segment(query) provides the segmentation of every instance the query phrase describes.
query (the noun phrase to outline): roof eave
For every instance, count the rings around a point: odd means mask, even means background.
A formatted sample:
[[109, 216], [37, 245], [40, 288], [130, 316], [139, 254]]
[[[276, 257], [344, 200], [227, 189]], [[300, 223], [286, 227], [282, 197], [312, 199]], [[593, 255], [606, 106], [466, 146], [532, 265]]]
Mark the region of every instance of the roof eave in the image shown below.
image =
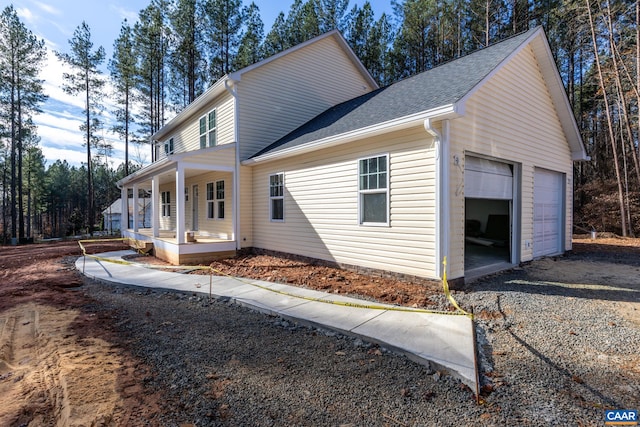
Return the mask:
[[125, 185], [129, 185], [136, 182], [140, 182], [146, 180], [151, 176], [156, 175], [163, 172], [172, 167], [174, 167], [175, 161], [167, 157], [151, 164], [129, 175], [118, 181], [117, 181], [116, 185], [121, 188]]
[[422, 126], [425, 119], [430, 118], [439, 120], [456, 118], [461, 116], [461, 112], [457, 104], [450, 104], [430, 110], [395, 119], [382, 123], [309, 142], [301, 145], [265, 154], [242, 161], [242, 165], [252, 165], [308, 153], [321, 149], [337, 146], [361, 139], [375, 136], [417, 126]]
[[188, 105], [160, 129], [150, 137], [151, 141], [158, 141], [175, 131], [176, 128], [191, 118], [194, 112], [202, 108], [226, 91], [225, 84], [227, 80], [232, 80], [229, 76], [225, 75], [208, 88], [205, 92]]

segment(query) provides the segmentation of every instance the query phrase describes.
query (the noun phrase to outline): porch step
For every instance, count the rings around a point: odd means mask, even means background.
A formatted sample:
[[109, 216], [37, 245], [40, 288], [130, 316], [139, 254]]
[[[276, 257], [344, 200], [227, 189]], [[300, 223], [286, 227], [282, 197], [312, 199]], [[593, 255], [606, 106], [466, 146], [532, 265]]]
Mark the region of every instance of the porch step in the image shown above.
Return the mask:
[[130, 247], [140, 253], [147, 254], [153, 249], [153, 242], [137, 240], [135, 239], [129, 239], [129, 243], [128, 243]]

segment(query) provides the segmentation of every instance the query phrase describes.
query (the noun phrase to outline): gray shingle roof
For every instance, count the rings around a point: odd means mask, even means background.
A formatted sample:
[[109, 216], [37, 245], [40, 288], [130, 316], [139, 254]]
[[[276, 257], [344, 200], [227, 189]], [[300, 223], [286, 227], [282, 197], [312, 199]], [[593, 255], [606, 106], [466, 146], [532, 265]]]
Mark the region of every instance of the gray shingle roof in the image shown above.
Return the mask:
[[538, 29], [533, 29], [470, 54], [390, 85], [332, 107], [277, 141], [252, 156], [254, 158], [269, 153], [273, 153], [315, 141], [353, 131], [455, 103], [466, 95]]

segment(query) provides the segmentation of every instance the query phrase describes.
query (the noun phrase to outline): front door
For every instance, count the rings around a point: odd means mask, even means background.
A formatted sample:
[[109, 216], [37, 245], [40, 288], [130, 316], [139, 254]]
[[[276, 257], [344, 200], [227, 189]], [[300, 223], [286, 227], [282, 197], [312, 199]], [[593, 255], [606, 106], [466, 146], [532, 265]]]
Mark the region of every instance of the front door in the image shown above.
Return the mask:
[[198, 185], [193, 185], [192, 190], [192, 231], [196, 231], [199, 229], [198, 210], [199, 195], [198, 190]]

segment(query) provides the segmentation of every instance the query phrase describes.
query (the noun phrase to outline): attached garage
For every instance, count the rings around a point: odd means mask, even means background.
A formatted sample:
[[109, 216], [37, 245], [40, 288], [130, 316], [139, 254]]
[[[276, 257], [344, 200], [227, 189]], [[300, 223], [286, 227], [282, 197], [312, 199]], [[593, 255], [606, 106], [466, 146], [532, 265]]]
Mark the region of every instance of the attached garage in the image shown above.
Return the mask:
[[469, 155], [465, 155], [464, 180], [465, 212], [465, 270], [468, 275], [485, 274], [487, 270], [495, 270], [504, 268], [514, 262], [512, 247], [516, 246], [513, 241], [514, 195], [517, 191], [517, 165], [503, 161]]
[[533, 251], [534, 257], [538, 257], [557, 254], [563, 252], [564, 218], [564, 202], [565, 198], [564, 189], [564, 174], [536, 167], [534, 175], [534, 228]]

